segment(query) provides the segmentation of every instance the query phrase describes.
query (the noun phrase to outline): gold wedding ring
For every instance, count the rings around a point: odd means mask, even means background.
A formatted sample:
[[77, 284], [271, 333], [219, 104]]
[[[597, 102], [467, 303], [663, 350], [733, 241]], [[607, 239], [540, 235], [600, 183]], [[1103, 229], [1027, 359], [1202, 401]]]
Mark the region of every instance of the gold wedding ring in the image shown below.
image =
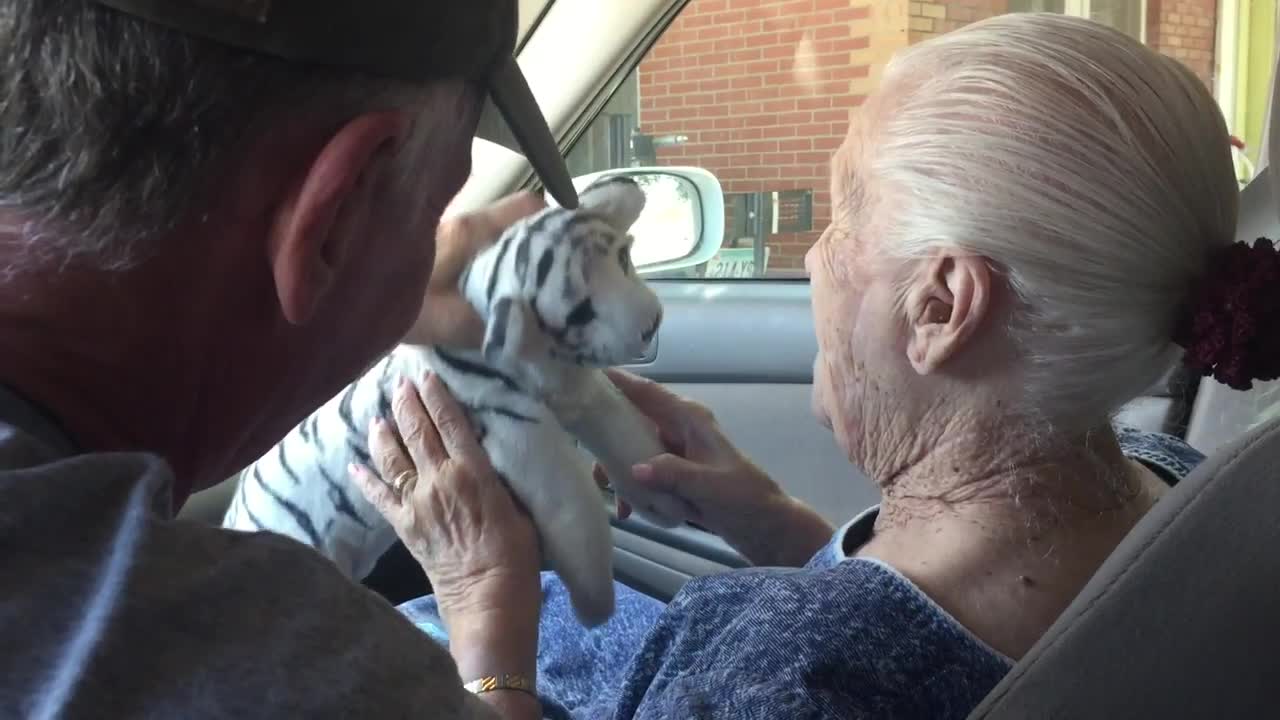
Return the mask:
[[398, 474], [392, 481], [390, 485], [394, 493], [402, 499], [406, 488], [410, 486], [416, 479], [416, 472], [412, 470], [407, 470]]

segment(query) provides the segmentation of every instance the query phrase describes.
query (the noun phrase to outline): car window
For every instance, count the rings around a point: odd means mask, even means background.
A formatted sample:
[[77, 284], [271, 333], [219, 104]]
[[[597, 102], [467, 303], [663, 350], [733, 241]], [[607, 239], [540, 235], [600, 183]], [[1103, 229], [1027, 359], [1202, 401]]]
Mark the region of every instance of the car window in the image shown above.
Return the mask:
[[[690, 0], [639, 62], [567, 154], [574, 176], [623, 167], [692, 165], [712, 171], [723, 186], [726, 204], [725, 235], [713, 261], [674, 274], [702, 278], [802, 278], [804, 254], [829, 222], [828, 161], [846, 132], [849, 114], [877, 84], [885, 63], [900, 49], [998, 13], [1037, 11], [1068, 13], [1112, 25], [1189, 66], [1222, 100], [1231, 131], [1243, 140], [1242, 181], [1260, 146], [1272, 57], [1253, 59], [1240, 47], [1275, 47], [1275, 3], [1253, 3], [1258, 19], [1220, 11], [1214, 0]], [[1219, 83], [1214, 67], [1226, 70]]]

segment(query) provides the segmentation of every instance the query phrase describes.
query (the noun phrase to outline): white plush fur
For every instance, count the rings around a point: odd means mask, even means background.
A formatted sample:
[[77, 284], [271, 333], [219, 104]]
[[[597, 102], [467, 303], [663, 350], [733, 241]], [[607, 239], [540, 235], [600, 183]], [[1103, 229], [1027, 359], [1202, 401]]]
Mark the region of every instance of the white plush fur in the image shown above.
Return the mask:
[[629, 265], [629, 228], [643, 208], [644, 193], [632, 182], [613, 178], [583, 191], [579, 210], [549, 208], [512, 226], [493, 247], [478, 256], [463, 280], [462, 292], [487, 322], [486, 342], [481, 352], [400, 346], [242, 473], [241, 486], [223, 522], [229, 528], [274, 530], [315, 546], [351, 578], [364, 578], [394, 541], [394, 533], [347, 478], [347, 463], [367, 461], [365, 432], [374, 413], [388, 414], [390, 390], [403, 375], [419, 380], [429, 366], [437, 372], [469, 414], [492, 463], [530, 513], [539, 532], [546, 560], [565, 582], [580, 620], [589, 626], [604, 622], [613, 612], [612, 542], [604, 500], [592, 478], [588, 457], [575, 446], [578, 441], [606, 467], [615, 489], [649, 520], [670, 528], [678, 511], [630, 482], [630, 466], [664, 452], [655, 429], [609, 381], [600, 368], [627, 363], [645, 351], [662, 318], [659, 300]]

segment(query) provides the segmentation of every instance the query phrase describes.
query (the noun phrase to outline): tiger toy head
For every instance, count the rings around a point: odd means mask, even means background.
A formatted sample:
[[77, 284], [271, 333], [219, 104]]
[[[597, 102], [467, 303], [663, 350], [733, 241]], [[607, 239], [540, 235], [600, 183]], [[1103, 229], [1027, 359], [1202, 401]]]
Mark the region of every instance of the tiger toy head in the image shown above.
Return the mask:
[[640, 215], [645, 203], [644, 191], [627, 177], [610, 177], [596, 182], [582, 191], [578, 209], [547, 208], [511, 226], [494, 245], [475, 259], [464, 283], [464, 293], [487, 320], [482, 353], [488, 363], [506, 367], [548, 359], [577, 366], [598, 368], [624, 364], [640, 357], [653, 341], [663, 317], [661, 302], [633, 268], [630, 255], [633, 239], [627, 231]]

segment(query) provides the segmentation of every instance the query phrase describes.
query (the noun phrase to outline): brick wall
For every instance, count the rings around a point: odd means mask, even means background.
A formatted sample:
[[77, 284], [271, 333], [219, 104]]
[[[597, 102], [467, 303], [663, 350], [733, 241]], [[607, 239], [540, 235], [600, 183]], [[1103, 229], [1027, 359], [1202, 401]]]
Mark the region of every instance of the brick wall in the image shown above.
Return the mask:
[[1148, 0], [1146, 39], [1148, 44], [1165, 54], [1178, 59], [1189, 67], [1213, 90], [1214, 86], [1213, 72], [1218, 0]]
[[[638, 68], [640, 131], [651, 136], [682, 135], [689, 139], [684, 145], [658, 148], [659, 163], [699, 165], [717, 174], [727, 194], [764, 191], [805, 190], [813, 191], [813, 232], [772, 235], [770, 269], [800, 269], [803, 255], [829, 221], [828, 160], [846, 133], [849, 113], [878, 83], [880, 71], [895, 50], [1008, 10], [1010, 0], [691, 0]], [[1211, 86], [1217, 0], [1148, 0], [1147, 41], [1154, 47], [1183, 61]]]
[[850, 112], [875, 85], [877, 71], [892, 42], [871, 15], [881, 3], [852, 0], [692, 0], [638, 68], [641, 131], [650, 135], [687, 135], [687, 144], [657, 150], [660, 164], [695, 164], [716, 173], [727, 193], [791, 190], [813, 190], [813, 232], [770, 236], [770, 269], [802, 268], [803, 255], [830, 220], [828, 161], [846, 133]]

